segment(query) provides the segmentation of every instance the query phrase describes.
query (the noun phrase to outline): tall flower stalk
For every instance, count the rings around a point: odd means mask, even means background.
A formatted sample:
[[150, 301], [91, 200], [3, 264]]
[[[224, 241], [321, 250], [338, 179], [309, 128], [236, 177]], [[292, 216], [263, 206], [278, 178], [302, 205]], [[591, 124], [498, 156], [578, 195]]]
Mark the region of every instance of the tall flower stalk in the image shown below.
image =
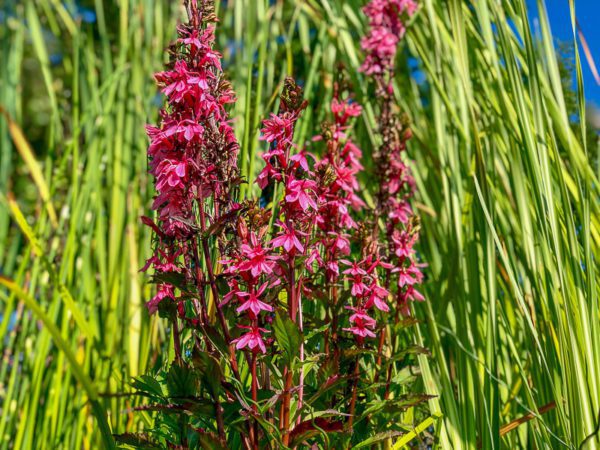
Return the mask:
[[[264, 190], [275, 182], [284, 189], [280, 202], [273, 202], [276, 206], [276, 231], [271, 243], [274, 249], [279, 249], [280, 261], [279, 268], [287, 299], [287, 312], [292, 323], [297, 324], [302, 331], [301, 313], [303, 277], [303, 268], [302, 259], [311, 251], [312, 245], [310, 238], [314, 224], [317, 206], [315, 193], [316, 183], [311, 178], [312, 172], [309, 167], [304, 151], [294, 152], [293, 138], [296, 123], [306, 105], [302, 97], [302, 91], [291, 78], [287, 78], [280, 99], [279, 113], [263, 121], [262, 137], [269, 145], [269, 150], [262, 155], [265, 165], [256, 182]], [[293, 372], [287, 363], [283, 369], [284, 384], [283, 395], [280, 410], [280, 421], [279, 426], [282, 433], [282, 444], [289, 445], [291, 390], [293, 386]], [[303, 343], [300, 349], [303, 358]]]
[[[237, 162], [239, 148], [225, 107], [235, 101], [234, 93], [223, 75], [220, 54], [214, 50], [214, 16], [212, 2], [190, 0], [185, 2], [189, 22], [178, 27], [178, 39], [170, 50], [171, 59], [168, 70], [155, 74], [156, 81], [167, 99], [167, 106], [160, 111], [161, 121], [158, 127], [148, 126], [147, 131], [151, 141], [148, 150], [149, 170], [155, 179], [156, 196], [152, 206], [157, 212], [157, 223], [143, 217], [143, 222], [152, 227], [155, 233], [154, 254], [143, 269], [153, 268], [158, 282], [158, 292], [147, 305], [150, 313], [160, 312], [170, 319], [177, 362], [182, 365], [182, 328], [208, 327], [210, 323], [209, 301], [218, 303], [219, 299], [208, 232], [221, 224], [240, 207], [233, 200], [239, 181]], [[220, 402], [217, 396], [215, 400], [219, 436], [222, 441], [226, 439]], [[232, 343], [224, 314], [217, 307], [217, 314], [226, 344]], [[236, 357], [232, 350], [229, 357], [230, 369], [236, 378], [240, 379]], [[206, 341], [203, 347], [210, 351], [212, 344]]]
[[[216, 287], [207, 230], [240, 207], [232, 199], [239, 182], [237, 159], [239, 148], [225, 106], [235, 101], [234, 93], [223, 76], [221, 65], [221, 55], [213, 49], [215, 28], [210, 23], [215, 19], [209, 2], [198, 3], [194, 0], [186, 2], [190, 22], [177, 28], [179, 37], [171, 53], [170, 69], [155, 75], [157, 82], [168, 101], [167, 107], [161, 111], [161, 122], [158, 127], [148, 126], [147, 130], [151, 141], [148, 151], [150, 172], [155, 178], [156, 195], [153, 206], [157, 213], [157, 223], [144, 219], [156, 232], [155, 252], [145, 268], [152, 266], [158, 274], [178, 273], [197, 287], [198, 298], [194, 305], [198, 321], [205, 326], [208, 322], [208, 306], [204, 288], [208, 282], [215, 302], [219, 297]], [[166, 281], [160, 283], [157, 295], [147, 304], [150, 313], [176, 306], [178, 317], [185, 318], [184, 295], [176, 295], [174, 285]], [[172, 331], [177, 334], [178, 326], [175, 318]], [[229, 341], [227, 329], [220, 315], [224, 331]], [[236, 371], [236, 365], [232, 359], [232, 369]], [[201, 269], [204, 260], [206, 271]]]
[[[410, 315], [409, 303], [415, 300], [422, 301], [425, 297], [415, 288], [424, 279], [414, 248], [419, 236], [419, 221], [410, 204], [416, 187], [410, 169], [405, 163], [406, 143], [412, 136], [407, 117], [398, 113], [393, 85], [397, 47], [406, 30], [406, 23], [418, 9], [415, 0], [371, 0], [363, 10], [369, 21], [369, 30], [361, 42], [366, 57], [360, 69], [370, 80], [374, 87], [378, 101], [377, 122], [381, 143], [373, 155], [378, 186], [371, 239], [371, 245], [379, 247], [387, 262], [383, 287], [380, 292], [390, 289], [391, 283], [396, 284], [396, 306], [395, 323], [399, 321], [399, 314]], [[381, 354], [385, 339], [385, 329], [380, 329], [377, 363], [381, 365]], [[380, 219], [384, 217], [383, 236], [380, 232]], [[391, 375], [391, 366], [388, 372], [388, 386]], [[386, 397], [390, 392], [386, 389]]]

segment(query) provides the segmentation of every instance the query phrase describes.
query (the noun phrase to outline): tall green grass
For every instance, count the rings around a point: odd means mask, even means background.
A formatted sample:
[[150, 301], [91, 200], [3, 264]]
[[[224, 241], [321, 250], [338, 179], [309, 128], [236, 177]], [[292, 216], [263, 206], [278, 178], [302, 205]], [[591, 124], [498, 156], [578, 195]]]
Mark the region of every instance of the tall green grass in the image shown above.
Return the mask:
[[[427, 302], [414, 308], [422, 322], [415, 337], [432, 350], [432, 358], [420, 360], [425, 390], [440, 396], [431, 401], [432, 412], [443, 414], [434, 431], [444, 449], [577, 448], [596, 428], [600, 406], [600, 350], [597, 259], [600, 241], [599, 184], [590, 159], [599, 149], [587, 148], [585, 123], [574, 127], [566, 104], [551, 33], [541, 0], [538, 5], [539, 23], [533, 26], [523, 0], [424, 0], [406, 38], [397, 79], [400, 104], [412, 119], [415, 137], [409, 147], [417, 180], [422, 221], [421, 256], [428, 263]], [[39, 183], [32, 182], [33, 164], [23, 159], [5, 120], [0, 120], [0, 272], [15, 283], [0, 292], [2, 359], [0, 363], [0, 448], [105, 448], [96, 417], [105, 415], [114, 433], [137, 431], [153, 425], [150, 413], [131, 412], [144, 399], [121, 395], [131, 391], [130, 380], [168, 356], [164, 324], [148, 317], [142, 305], [151, 293], [138, 269], [149, 255], [149, 232], [140, 226], [138, 216], [148, 214], [152, 188], [146, 171], [144, 123], [155, 121], [158, 104], [151, 74], [160, 68], [182, 9], [168, 0], [97, 0], [89, 2], [98, 17], [95, 24], [80, 23], [70, 1], [28, 0], [13, 3], [15, 14], [0, 29], [0, 102], [33, 144], [58, 220], [54, 226]], [[365, 30], [359, 0], [311, 0], [303, 1], [231, 0], [220, 3], [218, 41], [239, 100], [233, 112], [240, 141], [242, 173], [251, 181], [259, 168], [258, 124], [270, 110], [285, 74], [292, 74], [304, 84], [309, 107], [299, 126], [298, 142], [309, 138], [323, 117], [340, 61], [344, 64], [367, 114], [358, 127], [367, 165], [374, 143], [371, 101], [358, 68], [361, 58], [358, 40]], [[522, 418], [521, 425], [504, 434], [505, 426]], [[584, 102], [580, 84], [578, 112], [583, 116]], [[63, 62], [52, 64], [52, 54], [61, 51]], [[598, 439], [591, 438], [583, 448], [598, 448]], [[9, 209], [8, 192], [17, 198]], [[19, 208], [27, 220], [18, 224]]]

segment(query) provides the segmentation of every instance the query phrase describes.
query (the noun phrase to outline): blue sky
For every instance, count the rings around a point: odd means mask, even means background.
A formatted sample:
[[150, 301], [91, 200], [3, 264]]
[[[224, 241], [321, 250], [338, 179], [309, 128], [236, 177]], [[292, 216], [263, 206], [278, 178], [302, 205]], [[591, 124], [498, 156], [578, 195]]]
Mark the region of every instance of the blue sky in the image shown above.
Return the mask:
[[[600, 0], [575, 0], [576, 15], [595, 62], [598, 70], [600, 70], [600, 26], [597, 21], [600, 19]], [[546, 0], [546, 5], [551, 28], [554, 36], [559, 40], [572, 42], [572, 33], [569, 4], [569, 0]], [[596, 82], [585, 57], [581, 45], [579, 45], [580, 56], [582, 63], [582, 69], [584, 80], [584, 90], [586, 99], [600, 108], [600, 87]], [[533, 14], [537, 14], [534, 4], [538, 3], [534, 0], [528, 0]]]

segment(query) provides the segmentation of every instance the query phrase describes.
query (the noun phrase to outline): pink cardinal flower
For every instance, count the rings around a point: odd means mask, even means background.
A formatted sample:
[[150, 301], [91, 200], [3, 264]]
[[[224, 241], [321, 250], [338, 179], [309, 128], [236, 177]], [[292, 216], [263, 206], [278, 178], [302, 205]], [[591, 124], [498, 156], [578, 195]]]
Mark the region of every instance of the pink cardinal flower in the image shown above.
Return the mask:
[[288, 254], [293, 254], [297, 251], [301, 253], [304, 252], [304, 247], [301, 242], [298, 236], [304, 236], [307, 234], [296, 230], [292, 226], [288, 226], [280, 222], [278, 226], [282, 228], [282, 233], [272, 240], [270, 244], [274, 247], [283, 247]]
[[156, 187], [159, 191], [167, 187], [183, 187], [183, 183], [182, 179], [186, 176], [187, 164], [183, 161], [177, 161], [168, 159], [164, 159], [159, 164], [156, 169], [157, 182]]
[[290, 157], [290, 161], [294, 162], [295, 166], [295, 167], [299, 167], [303, 169], [305, 172], [309, 172], [309, 166], [307, 158], [307, 155], [314, 159], [314, 156], [304, 151], [300, 151], [300, 152]]
[[316, 189], [316, 183], [311, 180], [300, 180], [291, 178], [287, 185], [287, 194], [285, 198], [286, 202], [292, 204], [297, 202], [302, 210], [305, 211], [310, 207], [317, 210], [317, 205], [311, 193]]
[[265, 166], [258, 176], [256, 182], [261, 189], [265, 189], [271, 180], [281, 181], [281, 174], [274, 168], [270, 162], [267, 162]]
[[344, 234], [333, 232], [329, 232], [328, 235], [333, 239], [330, 243], [332, 248], [336, 248], [342, 255], [350, 255], [350, 243], [348, 239], [346, 234]]
[[271, 113], [271, 118], [263, 120], [263, 127], [261, 130], [262, 135], [260, 139], [271, 143], [277, 141], [279, 146], [285, 143], [289, 143], [292, 138], [294, 121], [293, 117], [289, 117], [284, 114], [280, 116]]
[[394, 253], [400, 258], [410, 258], [415, 252], [413, 246], [416, 241], [418, 237], [418, 234], [411, 234], [405, 230], [401, 231], [395, 230], [392, 235], [392, 239], [394, 246]]
[[239, 325], [240, 328], [251, 330], [231, 342], [236, 344], [236, 349], [240, 350], [247, 347], [251, 350], [256, 353], [260, 350], [262, 353], [266, 353], [266, 347], [261, 335], [261, 333], [268, 333], [269, 331], [263, 328], [255, 327], [245, 326]]
[[390, 214], [390, 218], [396, 221], [406, 224], [412, 215], [412, 209], [409, 203], [403, 200], [399, 201], [391, 197], [390, 202], [390, 208], [391, 212]]
[[399, 277], [398, 284], [400, 287], [409, 286], [420, 283], [423, 279], [423, 275], [420, 269], [421, 265], [420, 264], [416, 264], [411, 260], [409, 266], [404, 266], [398, 267], [392, 270], [392, 273], [399, 273]]
[[348, 279], [352, 285], [351, 290], [351, 294], [354, 296], [362, 296], [368, 292], [368, 288], [364, 281], [364, 277], [368, 274], [364, 269], [360, 267], [359, 263], [342, 260], [341, 262], [351, 267], [343, 271], [343, 274], [349, 275]]
[[317, 267], [322, 267], [323, 265], [323, 260], [318, 250], [314, 249], [313, 249], [309, 256], [306, 260], [305, 262], [305, 266], [310, 273], [314, 274], [315, 272], [313, 265], [316, 263]]
[[349, 320], [352, 323], [356, 323], [360, 321], [364, 326], [375, 327], [376, 323], [375, 319], [371, 318], [364, 309], [359, 307], [347, 306], [345, 308], [354, 312], [350, 317]]
[[423, 301], [425, 300], [425, 298], [420, 292], [415, 289], [413, 285], [411, 285], [407, 287], [405, 291], [400, 294], [401, 299], [405, 300], [404, 301], [408, 300]]
[[182, 134], [184, 139], [189, 142], [200, 142], [205, 129], [199, 124], [193, 121], [188, 119], [181, 122], [178, 126], [178, 130], [177, 130], [180, 135]]
[[375, 337], [376, 335], [368, 328], [373, 328], [377, 322], [374, 319], [367, 315], [365, 311], [359, 308], [351, 307], [346, 307], [346, 308], [354, 311], [354, 313], [349, 319], [353, 326], [348, 328], [344, 328], [343, 331], [348, 331], [352, 333], [362, 339], [366, 337]]
[[243, 292], [239, 291], [236, 293], [237, 297], [244, 302], [236, 311], [240, 313], [249, 309], [253, 313], [256, 318], [261, 310], [272, 312], [273, 311], [273, 307], [261, 301], [259, 297], [263, 294], [268, 284], [269, 283], [265, 283], [255, 292]]
[[368, 300], [365, 306], [366, 308], [370, 308], [374, 306], [378, 309], [384, 312], [389, 312], [389, 307], [386, 301], [390, 294], [389, 291], [375, 283], [373, 283], [369, 288]]
[[353, 117], [359, 117], [362, 111], [362, 107], [358, 103], [347, 100], [344, 101], [337, 98], [334, 98], [331, 103], [331, 110], [335, 117], [337, 121], [341, 124], [345, 124], [348, 118]]
[[326, 263], [326, 269], [328, 278], [330, 281], [334, 279], [335, 279], [335, 277], [339, 276], [339, 266], [337, 262], [335, 261], [330, 261]]
[[240, 271], [250, 271], [253, 277], [257, 277], [262, 274], [271, 274], [273, 271], [274, 261], [279, 258], [276, 256], [269, 255], [269, 250], [263, 247], [261, 241], [260, 243], [255, 233], [251, 233], [250, 238], [250, 244], [242, 244], [241, 247], [242, 255], [247, 259], [237, 266]]
[[344, 274], [348, 274], [353, 276], [366, 275], [367, 273], [364, 269], [360, 267], [360, 263], [350, 261], [346, 260], [341, 260], [342, 263], [348, 266], [350, 266], [351, 267], [343, 271]]

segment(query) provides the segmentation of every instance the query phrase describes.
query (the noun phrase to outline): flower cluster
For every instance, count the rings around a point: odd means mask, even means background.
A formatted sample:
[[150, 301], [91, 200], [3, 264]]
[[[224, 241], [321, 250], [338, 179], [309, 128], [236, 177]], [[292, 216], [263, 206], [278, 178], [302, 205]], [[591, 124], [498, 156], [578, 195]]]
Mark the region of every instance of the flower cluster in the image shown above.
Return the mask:
[[361, 41], [361, 45], [366, 54], [361, 70], [369, 75], [385, 73], [393, 67], [398, 44], [406, 32], [405, 21], [413, 15], [417, 9], [417, 3], [413, 0], [372, 0], [362, 9], [369, 20], [370, 31]]
[[275, 183], [284, 189], [280, 199], [277, 203], [276, 230], [270, 245], [281, 252], [283, 276], [287, 283], [286, 287], [290, 304], [290, 317], [295, 320], [297, 309], [296, 298], [299, 293], [297, 286], [293, 286], [296, 279], [292, 276], [300, 256], [304, 256], [312, 252], [313, 246], [310, 240], [315, 220], [317, 208], [317, 184], [314, 180], [314, 175], [309, 165], [308, 158], [312, 158], [303, 148], [296, 152], [293, 140], [296, 123], [306, 105], [302, 98], [302, 91], [292, 78], [286, 78], [280, 100], [280, 109], [277, 115], [272, 114], [270, 119], [264, 119], [261, 139], [269, 143], [269, 150], [262, 155], [266, 165], [257, 178], [257, 183], [265, 193], [268, 186]]
[[261, 317], [261, 313], [274, 311], [271, 302], [265, 298], [280, 281], [276, 275], [279, 270], [277, 264], [279, 257], [273, 254], [271, 247], [265, 240], [269, 213], [253, 205], [247, 206], [253, 209], [249, 215], [250, 225], [245, 217], [239, 215], [237, 225], [237, 235], [228, 250], [228, 259], [221, 262], [225, 268], [224, 274], [228, 279], [229, 292], [223, 297], [219, 309], [234, 299], [237, 303], [236, 313], [246, 316], [247, 325], [242, 325], [242, 319], [238, 323], [238, 327], [247, 331], [238, 338], [232, 341], [239, 351], [247, 348], [253, 352], [266, 352], [266, 347], [262, 336], [269, 331], [260, 325], [265, 321]]
[[[190, 23], [179, 26], [177, 40], [174, 46], [169, 70], [157, 73], [155, 78], [167, 100], [167, 105], [161, 112], [160, 126], [146, 126], [150, 142], [148, 150], [149, 172], [154, 176], [156, 193], [152, 208], [157, 210], [158, 223], [154, 224], [150, 219], [144, 217], [144, 222], [153, 228], [157, 239], [154, 256], [149, 259], [143, 270], [152, 267], [159, 276], [171, 273], [178, 273], [198, 284], [204, 275], [190, 269], [190, 260], [199, 263], [199, 243], [194, 236], [198, 230], [205, 230], [221, 216], [237, 207], [230, 194], [239, 182], [237, 160], [239, 148], [225, 108], [235, 100], [234, 92], [223, 78], [220, 54], [214, 50], [214, 26], [208, 23], [211, 19], [207, 1], [199, 5], [195, 0], [188, 4]], [[165, 299], [176, 300], [180, 316], [184, 315], [182, 300], [175, 295], [175, 288], [170, 282], [160, 282], [156, 296], [147, 305], [150, 313], [156, 312]], [[206, 208], [207, 200], [211, 200], [212, 210]]]
[[276, 184], [286, 189], [278, 202], [276, 230], [270, 242], [266, 240], [270, 211], [252, 204], [245, 217], [238, 217], [236, 244], [230, 249], [230, 259], [224, 261], [230, 291], [224, 298], [222, 306], [235, 296], [240, 304], [236, 311], [247, 316], [250, 326], [242, 325], [250, 331], [234, 341], [237, 349], [249, 348], [254, 351], [266, 351], [262, 335], [268, 331], [260, 325], [262, 320], [258, 314], [262, 312], [273, 312], [273, 307], [264, 298], [267, 293], [273, 293], [285, 288], [288, 295], [288, 313], [295, 322], [298, 309], [299, 285], [295, 276], [297, 256], [306, 254], [309, 249], [310, 227], [317, 207], [315, 194], [316, 184], [310, 177], [311, 173], [305, 152], [293, 153], [293, 136], [296, 122], [305, 106], [300, 89], [290, 77], [285, 82], [278, 114], [264, 120], [261, 139], [269, 143], [269, 149], [262, 156], [265, 166], [255, 181], [264, 191]]
[[358, 227], [351, 214], [351, 209], [359, 210], [365, 205], [357, 193], [359, 188], [357, 175], [363, 168], [360, 162], [362, 152], [348, 135], [351, 120], [359, 116], [362, 111], [361, 106], [350, 98], [343, 98], [338, 85], [336, 84], [330, 108], [334, 119], [332, 124], [324, 124], [322, 135], [316, 137], [315, 141], [325, 139], [326, 149], [325, 153], [315, 167], [319, 182], [318, 239], [323, 248], [322, 257], [318, 260], [324, 268], [327, 282], [334, 285], [340, 276], [339, 259], [350, 255], [349, 231]]
[[377, 269], [380, 267], [386, 270], [390, 270], [392, 266], [384, 262], [380, 259], [370, 255], [358, 262], [353, 262], [346, 260], [341, 261], [349, 267], [342, 272], [351, 286], [351, 293], [354, 300], [355, 306], [345, 306], [354, 313], [348, 318], [352, 326], [343, 330], [351, 332], [357, 337], [360, 343], [366, 337], [375, 337], [375, 333], [371, 330], [376, 326], [376, 320], [369, 315], [369, 309], [375, 309], [387, 313], [390, 309], [387, 303], [387, 300], [390, 294], [380, 283]]
[[361, 70], [373, 80], [379, 102], [378, 120], [381, 145], [373, 154], [376, 176], [379, 182], [379, 188], [376, 195], [375, 221], [382, 217], [386, 218], [384, 236], [379, 237], [377, 222], [373, 238], [384, 248], [386, 260], [393, 268], [386, 276], [386, 288], [390, 285], [392, 276], [397, 277], [397, 291], [396, 298], [399, 311], [405, 315], [409, 314], [409, 302], [413, 300], [423, 300], [423, 296], [414, 287], [424, 279], [413, 247], [417, 240], [419, 231], [418, 218], [413, 211], [411, 202], [415, 189], [415, 182], [410, 170], [405, 161], [406, 143], [412, 136], [406, 116], [399, 115], [396, 111], [392, 83], [397, 45], [405, 30], [404, 21], [415, 13], [418, 5], [412, 0], [373, 0], [365, 6], [364, 11], [369, 19], [370, 29], [361, 44], [367, 53]]

